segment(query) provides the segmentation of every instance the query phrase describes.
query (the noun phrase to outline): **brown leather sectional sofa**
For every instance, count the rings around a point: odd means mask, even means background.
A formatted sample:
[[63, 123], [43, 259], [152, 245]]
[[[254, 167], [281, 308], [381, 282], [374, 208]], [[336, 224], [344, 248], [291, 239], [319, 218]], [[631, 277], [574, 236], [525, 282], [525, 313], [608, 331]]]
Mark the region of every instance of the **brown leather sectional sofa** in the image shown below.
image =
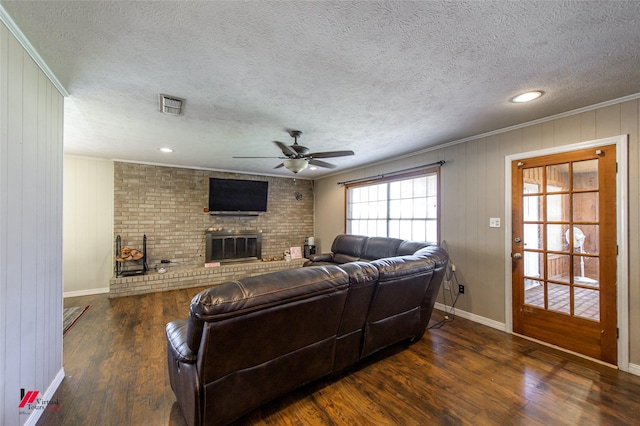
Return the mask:
[[[217, 285], [199, 293], [192, 301], [188, 318], [170, 322], [166, 327], [170, 383], [188, 425], [223, 425], [303, 384], [348, 368], [370, 354], [400, 341], [415, 341], [421, 338], [426, 329], [444, 273], [448, 257], [445, 251], [437, 246], [400, 240], [347, 236], [339, 236], [337, 247], [371, 243], [368, 251], [360, 251], [358, 259], [338, 265], [341, 257], [334, 254], [316, 265], [322, 258], [309, 262], [310, 267], [281, 271]], [[390, 256], [372, 259], [363, 256], [388, 252]]]

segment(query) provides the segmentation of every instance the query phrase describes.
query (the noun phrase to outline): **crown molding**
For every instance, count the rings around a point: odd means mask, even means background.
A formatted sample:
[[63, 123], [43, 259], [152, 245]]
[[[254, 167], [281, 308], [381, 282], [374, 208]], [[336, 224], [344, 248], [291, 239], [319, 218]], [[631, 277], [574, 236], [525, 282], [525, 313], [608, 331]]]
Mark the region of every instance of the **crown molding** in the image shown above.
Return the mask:
[[71, 96], [68, 92], [33, 46], [26, 37], [1, 4], [0, 5], [0, 20], [8, 29], [18, 41], [29, 55], [53, 84], [63, 97], [67, 97]]
[[633, 94], [588, 106], [553, 115], [507, 127], [472, 136], [435, 145], [423, 149], [399, 156], [368, 164], [334, 172], [317, 178], [322, 179], [368, 168], [391, 163], [396, 161], [439, 150], [449, 147], [473, 141], [519, 129], [563, 118], [594, 110], [603, 108], [633, 100], [640, 99], [640, 93]]

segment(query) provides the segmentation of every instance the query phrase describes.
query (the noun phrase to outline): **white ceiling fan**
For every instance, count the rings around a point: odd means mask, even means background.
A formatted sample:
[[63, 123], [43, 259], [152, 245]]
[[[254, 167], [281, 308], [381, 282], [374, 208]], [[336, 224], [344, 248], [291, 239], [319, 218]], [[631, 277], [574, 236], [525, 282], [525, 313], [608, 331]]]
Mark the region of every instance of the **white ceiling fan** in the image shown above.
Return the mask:
[[309, 148], [298, 144], [298, 139], [302, 133], [298, 130], [286, 129], [287, 133], [294, 139], [294, 143], [290, 146], [278, 141], [273, 141], [280, 149], [284, 156], [274, 157], [232, 157], [235, 158], [277, 158], [285, 160], [274, 168], [279, 168], [284, 167], [296, 174], [307, 168], [309, 164], [321, 167], [332, 169], [337, 166], [324, 161], [318, 160], [318, 158], [328, 158], [354, 155], [354, 152], [350, 150], [336, 151], [318, 152], [312, 153]]

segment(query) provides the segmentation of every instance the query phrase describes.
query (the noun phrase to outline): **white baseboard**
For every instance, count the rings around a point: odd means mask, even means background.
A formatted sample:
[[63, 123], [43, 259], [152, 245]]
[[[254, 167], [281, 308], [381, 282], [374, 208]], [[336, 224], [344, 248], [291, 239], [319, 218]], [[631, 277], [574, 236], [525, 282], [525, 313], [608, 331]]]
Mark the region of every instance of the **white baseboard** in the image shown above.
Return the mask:
[[[506, 331], [506, 324], [484, 317], [455, 308], [455, 315], [481, 324], [502, 331]], [[445, 312], [449, 312], [451, 308], [440, 303], [435, 303], [435, 309]]]
[[[455, 315], [481, 324], [502, 331], [506, 332], [506, 324], [493, 320], [474, 314], [455, 308]], [[628, 363], [628, 372], [635, 375], [640, 376], [640, 365]], [[434, 308], [444, 312], [449, 312], [451, 308], [440, 303], [436, 303]], [[552, 345], [546, 345], [552, 347], [553, 347], [559, 350], [570, 352], [562, 348]], [[545, 342], [537, 342], [543, 344]], [[581, 355], [573, 353], [576, 355], [581, 356]]]
[[628, 363], [629, 367], [628, 372], [635, 375], [640, 376], [640, 365], [636, 364]]
[[64, 292], [63, 294], [63, 298], [83, 296], [100, 294], [109, 293], [110, 289], [107, 287], [105, 288], [100, 288], [83, 290], [75, 291]]
[[[61, 368], [56, 375], [54, 379], [49, 386], [45, 392], [40, 399], [44, 401], [53, 401], [53, 396], [65, 377], [65, 373], [63, 368]], [[29, 416], [23, 426], [35, 426], [44, 410], [42, 409], [35, 409]]]

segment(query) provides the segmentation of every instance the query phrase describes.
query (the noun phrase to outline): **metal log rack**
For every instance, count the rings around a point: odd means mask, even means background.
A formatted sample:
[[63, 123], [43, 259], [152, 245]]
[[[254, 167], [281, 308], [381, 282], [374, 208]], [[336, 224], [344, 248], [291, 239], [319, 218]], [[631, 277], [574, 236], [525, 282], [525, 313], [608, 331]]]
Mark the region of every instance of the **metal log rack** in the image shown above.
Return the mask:
[[[147, 239], [146, 234], [143, 235], [142, 250], [143, 255], [142, 258], [135, 260], [115, 261], [115, 273], [116, 277], [120, 277], [140, 275], [145, 275], [148, 271], [147, 252], [146, 247]], [[121, 251], [121, 238], [118, 234], [115, 240], [115, 249], [116, 257]]]

